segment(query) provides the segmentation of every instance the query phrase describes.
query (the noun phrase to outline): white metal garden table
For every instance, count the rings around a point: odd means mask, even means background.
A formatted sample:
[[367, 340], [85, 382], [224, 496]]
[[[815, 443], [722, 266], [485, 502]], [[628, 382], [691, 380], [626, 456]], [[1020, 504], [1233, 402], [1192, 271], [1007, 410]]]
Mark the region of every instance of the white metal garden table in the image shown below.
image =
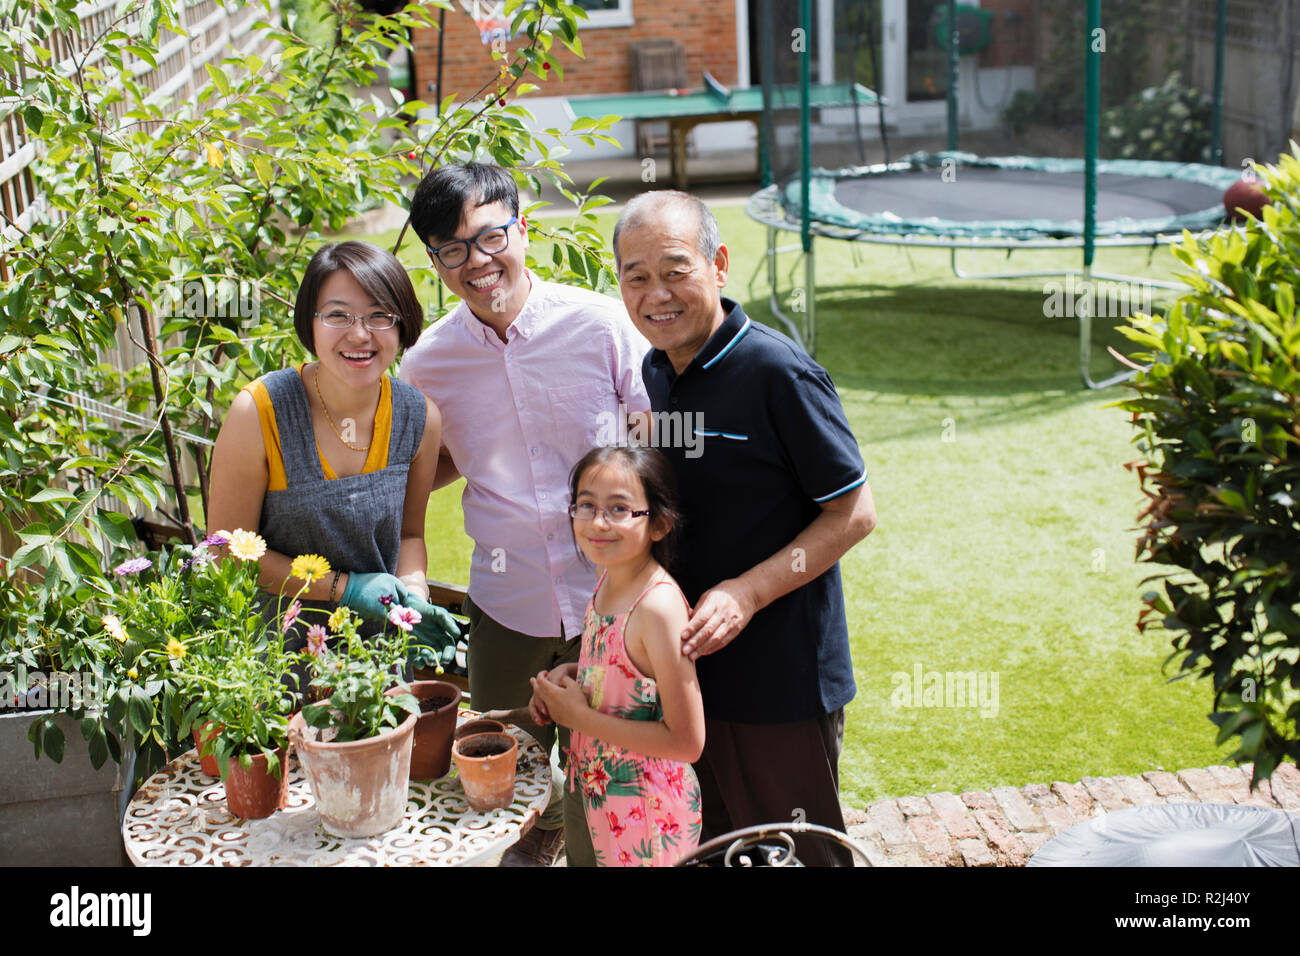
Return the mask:
[[[436, 781], [410, 782], [407, 809], [401, 825], [373, 838], [340, 838], [327, 833], [321, 827], [311, 788], [296, 757], [289, 759], [290, 785], [287, 807], [265, 819], [245, 820], [227, 812], [223, 783], [202, 773], [196, 750], [182, 754], [144, 782], [127, 809], [122, 828], [127, 855], [136, 866], [224, 865], [237, 866], [473, 866], [490, 862], [529, 829], [549, 803], [551, 783], [550, 759], [533, 737], [513, 725], [506, 730], [520, 742], [514, 802], [508, 807], [483, 814], [470, 808], [454, 770]], [[479, 716], [476, 711], [461, 709], [459, 719], [461, 723]]]

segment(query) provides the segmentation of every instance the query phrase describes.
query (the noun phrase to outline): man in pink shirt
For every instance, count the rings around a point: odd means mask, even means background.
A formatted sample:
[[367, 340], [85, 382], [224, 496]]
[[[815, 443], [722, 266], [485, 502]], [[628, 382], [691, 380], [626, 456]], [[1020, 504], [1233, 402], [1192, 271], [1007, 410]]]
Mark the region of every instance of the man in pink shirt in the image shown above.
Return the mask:
[[[568, 513], [568, 479], [571, 468], [589, 449], [624, 434], [624, 415], [646, 413], [650, 406], [641, 375], [641, 360], [649, 348], [618, 300], [586, 290], [541, 281], [525, 268], [526, 227], [519, 215], [518, 191], [509, 173], [495, 166], [474, 163], [431, 170], [416, 189], [410, 219], [444, 284], [463, 301], [426, 331], [401, 361], [399, 378], [421, 389], [438, 407], [444, 424], [435, 489], [464, 476], [465, 531], [475, 542], [465, 611], [470, 619], [469, 677], [473, 704], [478, 710], [526, 707], [532, 693], [528, 678], [578, 658], [583, 617], [596, 580], [574, 545]], [[544, 865], [555, 859], [567, 836], [569, 865], [595, 865], [579, 798], [555, 794], [539, 824], [503, 858], [503, 865]], [[557, 728], [523, 725], [550, 751]], [[561, 750], [568, 749], [567, 730], [559, 728]]]

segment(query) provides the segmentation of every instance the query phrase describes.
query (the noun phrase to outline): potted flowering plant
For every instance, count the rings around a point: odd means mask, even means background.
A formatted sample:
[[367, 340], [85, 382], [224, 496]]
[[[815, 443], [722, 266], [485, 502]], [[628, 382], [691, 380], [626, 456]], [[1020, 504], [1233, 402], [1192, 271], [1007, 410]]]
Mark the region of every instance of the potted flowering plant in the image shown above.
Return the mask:
[[331, 834], [348, 837], [373, 836], [397, 825], [405, 811], [413, 737], [420, 706], [400, 674], [408, 652], [408, 633], [421, 618], [417, 611], [394, 604], [390, 608], [388, 621], [396, 628], [365, 639], [358, 634], [358, 618], [344, 606], [331, 613], [327, 628], [316, 624], [307, 630], [307, 648], [300, 655], [311, 676], [310, 685], [319, 702], [307, 705], [290, 722], [290, 736], [311, 782], [323, 826]]
[[[197, 690], [192, 678], [206, 660], [219, 659], [231, 634], [228, 622], [242, 620], [251, 603], [257, 576], [256, 562], [247, 568], [244, 561], [217, 562], [215, 549], [227, 543], [227, 536], [212, 535], [196, 547], [184, 546], [124, 561], [115, 568], [116, 586], [103, 589], [96, 604], [98, 661], [110, 690], [100, 718], [109, 726], [133, 732], [144, 748], [156, 748], [159, 754], [172, 750], [190, 734], [195, 714], [187, 707]], [[253, 547], [240, 534], [242, 548]]]
[[[265, 541], [253, 532], [238, 530], [211, 535], [196, 549], [181, 548], [156, 559], [137, 558], [118, 569], [125, 575], [135, 575], [134, 585], [114, 594], [103, 625], [117, 640], [128, 680], [144, 680], [146, 692], [154, 683], [162, 721], [169, 721], [181, 740], [193, 731], [202, 756], [215, 761], [210, 769], [225, 781], [230, 812], [243, 817], [264, 817], [285, 802], [287, 779], [284, 774], [289, 718], [297, 705], [291, 667], [296, 657], [285, 650], [284, 635], [297, 613], [296, 601], [283, 616], [268, 614], [258, 583]], [[330, 569], [322, 557], [303, 554], [293, 561], [292, 576], [302, 582], [299, 593]], [[218, 561], [217, 549], [225, 547], [229, 557]]]
[[287, 796], [286, 764], [289, 720], [298, 702], [291, 680], [286, 680], [295, 657], [284, 650], [284, 635], [272, 628], [261, 634], [240, 635], [225, 642], [223, 655], [196, 659], [194, 670], [181, 676], [203, 695], [194, 697], [188, 710], [207, 719], [212, 729], [201, 745], [212, 756], [225, 787], [228, 806], [233, 814], [247, 818], [261, 818], [284, 806]]

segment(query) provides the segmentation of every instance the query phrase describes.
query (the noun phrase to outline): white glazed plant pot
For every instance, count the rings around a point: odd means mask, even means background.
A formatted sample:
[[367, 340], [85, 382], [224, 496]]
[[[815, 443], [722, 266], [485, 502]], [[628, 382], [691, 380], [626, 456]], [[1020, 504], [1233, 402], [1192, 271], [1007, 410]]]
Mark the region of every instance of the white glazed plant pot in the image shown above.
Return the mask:
[[297, 753], [311, 784], [322, 825], [327, 832], [340, 837], [370, 837], [385, 832], [400, 823], [406, 810], [413, 739], [417, 716], [412, 714], [397, 727], [375, 737], [341, 743], [320, 741], [318, 730], [307, 725], [299, 712], [289, 723], [290, 741]]

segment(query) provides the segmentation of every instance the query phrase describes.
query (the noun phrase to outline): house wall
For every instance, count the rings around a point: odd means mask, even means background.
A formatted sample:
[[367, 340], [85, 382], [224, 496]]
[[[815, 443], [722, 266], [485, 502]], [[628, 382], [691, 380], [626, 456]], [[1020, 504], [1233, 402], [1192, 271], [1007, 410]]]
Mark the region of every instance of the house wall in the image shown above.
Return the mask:
[[[728, 86], [737, 82], [736, 0], [634, 0], [633, 9], [634, 25], [625, 27], [580, 27], [584, 58], [579, 58], [557, 42], [552, 48], [563, 69], [564, 81], [550, 80], [533, 96], [568, 96], [626, 92], [631, 89], [630, 47], [636, 40], [675, 36], [685, 48], [688, 86], [702, 86], [702, 73], [708, 71]], [[499, 62], [492, 59], [490, 47], [483, 44], [473, 20], [460, 8], [446, 13], [442, 87], [445, 94], [469, 95], [498, 72]], [[435, 28], [416, 31], [414, 45], [416, 87], [420, 98], [431, 99], [438, 69], [438, 33]], [[510, 51], [524, 45], [524, 38], [509, 42]]]

